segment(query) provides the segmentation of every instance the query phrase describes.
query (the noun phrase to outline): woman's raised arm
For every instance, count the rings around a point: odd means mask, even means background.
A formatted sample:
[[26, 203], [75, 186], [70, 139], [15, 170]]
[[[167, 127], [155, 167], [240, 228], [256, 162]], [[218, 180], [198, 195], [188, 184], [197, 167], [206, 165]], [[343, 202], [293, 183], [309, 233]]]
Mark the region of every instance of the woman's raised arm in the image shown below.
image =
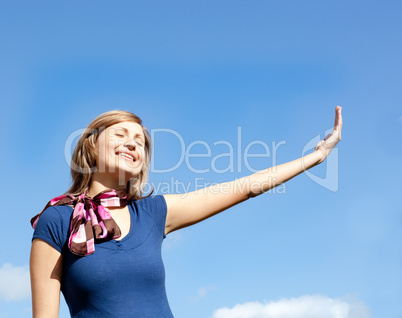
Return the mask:
[[32, 306], [33, 318], [55, 318], [59, 317], [60, 291], [62, 272], [62, 257], [60, 253], [50, 245], [41, 239], [34, 239], [32, 243], [30, 258], [30, 269], [32, 298]]
[[166, 221], [165, 233], [167, 234], [178, 229], [197, 223], [250, 198], [263, 193], [289, 180], [307, 170], [324, 161], [335, 146], [341, 139], [342, 122], [341, 107], [337, 106], [335, 110], [335, 121], [333, 132], [327, 136], [316, 145], [314, 152], [296, 160], [267, 169], [239, 179], [234, 181], [214, 185], [207, 188], [184, 194], [164, 195], [168, 209]]

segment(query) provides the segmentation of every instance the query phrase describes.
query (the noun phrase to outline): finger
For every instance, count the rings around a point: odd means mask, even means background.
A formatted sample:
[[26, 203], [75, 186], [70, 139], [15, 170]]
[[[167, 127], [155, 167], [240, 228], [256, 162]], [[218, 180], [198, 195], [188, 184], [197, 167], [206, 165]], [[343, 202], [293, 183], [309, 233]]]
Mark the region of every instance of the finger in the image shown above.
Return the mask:
[[338, 126], [339, 118], [339, 106], [336, 106], [335, 111], [335, 116], [334, 129]]
[[338, 106], [337, 106], [335, 110], [335, 117], [334, 130], [339, 130], [339, 132], [342, 128], [342, 117], [341, 113], [342, 107]]
[[339, 106], [338, 113], [338, 119], [337, 128], [339, 135], [339, 139], [341, 139], [341, 135], [342, 125], [343, 123], [341, 111], [342, 111], [342, 107]]

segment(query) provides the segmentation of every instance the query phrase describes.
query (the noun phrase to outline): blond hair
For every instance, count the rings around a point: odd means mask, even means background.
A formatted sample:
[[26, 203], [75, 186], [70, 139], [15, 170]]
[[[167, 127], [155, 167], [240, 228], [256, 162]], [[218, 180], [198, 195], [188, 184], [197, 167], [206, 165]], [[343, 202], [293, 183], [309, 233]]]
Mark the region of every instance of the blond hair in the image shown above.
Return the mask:
[[151, 154], [151, 139], [147, 130], [142, 124], [142, 120], [135, 114], [125, 111], [116, 110], [103, 113], [93, 120], [88, 126], [82, 134], [74, 150], [71, 162], [71, 174], [73, 183], [71, 187], [66, 193], [73, 195], [81, 194], [89, 189], [92, 180], [92, 176], [96, 168], [96, 157], [97, 155], [96, 142], [101, 132], [112, 125], [123, 122], [133, 122], [138, 124], [142, 127], [145, 139], [145, 143], [144, 147], [145, 153], [144, 163], [141, 171], [138, 176], [127, 183], [128, 198], [132, 200], [143, 198], [144, 191], [148, 178], [149, 172], [148, 172]]

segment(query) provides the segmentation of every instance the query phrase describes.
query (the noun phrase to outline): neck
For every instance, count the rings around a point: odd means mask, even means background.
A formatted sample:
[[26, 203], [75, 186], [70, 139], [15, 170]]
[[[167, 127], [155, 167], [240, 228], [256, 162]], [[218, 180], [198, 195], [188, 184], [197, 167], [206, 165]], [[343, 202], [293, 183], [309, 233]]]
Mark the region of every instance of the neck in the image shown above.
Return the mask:
[[112, 180], [108, 180], [103, 178], [99, 175], [98, 174], [94, 174], [89, 189], [86, 193], [91, 197], [93, 197], [99, 193], [107, 189], [113, 189], [117, 190], [124, 189], [126, 188], [125, 184], [123, 187], [119, 182], [115, 182]]

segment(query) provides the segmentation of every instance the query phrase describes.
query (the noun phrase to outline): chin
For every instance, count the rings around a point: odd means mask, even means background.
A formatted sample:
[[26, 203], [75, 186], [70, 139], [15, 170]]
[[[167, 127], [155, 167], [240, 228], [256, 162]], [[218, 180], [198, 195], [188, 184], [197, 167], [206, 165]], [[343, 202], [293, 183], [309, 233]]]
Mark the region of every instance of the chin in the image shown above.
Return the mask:
[[119, 170], [118, 170], [117, 174], [119, 178], [119, 180], [125, 180], [125, 182], [127, 182], [131, 179], [138, 177], [141, 171], [141, 169], [134, 169], [136, 170], [130, 169], [131, 170], [125, 169], [121, 169]]

